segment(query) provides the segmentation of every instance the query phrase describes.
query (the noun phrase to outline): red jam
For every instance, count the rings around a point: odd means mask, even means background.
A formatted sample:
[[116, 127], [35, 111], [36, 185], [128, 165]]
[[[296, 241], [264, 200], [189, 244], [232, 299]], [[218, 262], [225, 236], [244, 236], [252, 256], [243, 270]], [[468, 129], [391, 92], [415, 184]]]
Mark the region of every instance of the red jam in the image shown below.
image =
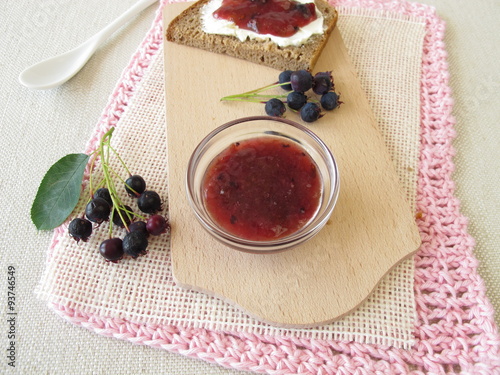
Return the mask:
[[229, 233], [248, 240], [261, 241], [277, 239], [296, 232], [310, 220], [318, 209], [322, 186], [321, 177], [317, 171], [317, 166], [310, 156], [299, 145], [276, 138], [264, 137], [234, 143], [215, 158], [209, 166], [205, 174], [203, 184], [203, 194], [206, 208], [213, 220]]
[[291, 0], [223, 0], [220, 8], [216, 10], [213, 14], [215, 18], [228, 20], [234, 22], [239, 28], [249, 30], [262, 35], [267, 34], [280, 37], [288, 37], [294, 35], [298, 29], [312, 22], [317, 18], [314, 3], [308, 3], [304, 4]]

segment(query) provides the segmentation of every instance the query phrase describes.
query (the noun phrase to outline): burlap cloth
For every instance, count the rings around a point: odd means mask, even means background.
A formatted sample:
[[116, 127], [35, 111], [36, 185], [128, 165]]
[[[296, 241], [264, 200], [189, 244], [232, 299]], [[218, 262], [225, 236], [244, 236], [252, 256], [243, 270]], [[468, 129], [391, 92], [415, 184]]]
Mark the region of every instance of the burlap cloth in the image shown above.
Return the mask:
[[[86, 244], [77, 243], [68, 236], [66, 226], [57, 232], [49, 254], [49, 261], [37, 292], [40, 297], [50, 302], [103, 317], [128, 320], [141, 324], [179, 325], [214, 330], [341, 340], [410, 348], [414, 342], [412, 331], [415, 315], [413, 288], [413, 259], [406, 260], [384, 278], [376, 290], [360, 308], [333, 324], [310, 329], [282, 329], [259, 322], [236, 308], [214, 297], [177, 287], [172, 279], [168, 235], [150, 241], [149, 254], [136, 260], [124, 260], [118, 265], [103, 262], [96, 250], [101, 242], [108, 237], [108, 223], [100, 227]], [[420, 115], [420, 103], [419, 98], [422, 49], [425, 27], [423, 19], [394, 13], [339, 7], [342, 31], [372, 105], [409, 202], [415, 207]], [[114, 147], [122, 156], [130, 170], [145, 177], [149, 188], [156, 190], [163, 198], [167, 196], [167, 166], [163, 72], [163, 54], [161, 49], [155, 56], [117, 125], [113, 137]], [[103, 128], [97, 130], [89, 145], [89, 151], [95, 148]], [[115, 159], [112, 168], [120, 170], [119, 161]], [[75, 215], [84, 210], [81, 206], [75, 211]], [[135, 208], [135, 203], [131, 200], [126, 203]], [[121, 236], [125, 233], [115, 232]]]
[[[124, 287], [119, 281], [141, 278], [145, 284], [162, 279], [161, 289], [169, 284], [168, 253], [162, 244], [156, 243], [146, 258], [106, 272], [97, 262], [98, 254], [80, 246], [78, 257], [70, 256], [74, 243], [67, 243], [62, 231], [56, 232], [38, 292], [63, 318], [101, 334], [161, 348], [235, 368], [272, 373], [353, 373], [358, 370], [404, 373], [421, 370], [431, 372], [458, 371], [491, 373], [498, 364], [498, 337], [489, 304], [484, 297], [484, 288], [475, 271], [477, 265], [471, 256], [472, 240], [464, 231], [464, 219], [456, 211], [457, 205], [450, 190], [452, 122], [449, 116], [451, 107], [442, 42], [443, 26], [430, 9], [415, 4], [380, 2], [342, 2], [337, 5], [361, 6], [372, 10], [340, 8], [342, 16], [339, 26], [355, 63], [410, 199], [415, 199], [415, 174], [402, 172], [420, 171], [416, 208], [424, 214], [419, 226], [426, 242], [414, 261], [404, 265], [393, 284], [397, 289], [381, 292], [382, 301], [372, 297], [372, 301], [385, 309], [370, 317], [363, 311], [346, 325], [329, 330], [325, 327], [312, 332], [281, 332], [262, 330], [262, 326], [237, 319], [235, 327], [225, 318], [236, 312], [215, 302], [213, 309], [218, 313], [206, 319], [183, 318], [196, 304], [195, 296], [171, 296], [169, 301], [188, 301], [185, 305], [154, 305], [161, 314], [152, 313], [134, 302], [144, 291], [139, 283]], [[142, 46], [144, 53], [134, 58], [143, 63], [144, 75], [135, 76], [132, 63], [128, 88], [122, 81], [87, 147], [92, 148], [102, 131], [113, 124], [117, 126], [117, 147], [128, 155], [126, 146], [140, 139], [143, 144], [161, 144], [163, 126], [160, 106], [154, 111], [154, 103], [161, 99], [159, 87], [162, 83], [160, 46], [154, 49], [157, 27]], [[400, 99], [400, 95], [420, 80], [421, 123], [421, 153], [414, 144], [411, 109], [408, 118], [399, 118], [397, 108], [414, 108], [415, 98]], [[389, 324], [375, 325], [380, 331], [361, 330], [350, 332], [348, 327], [363, 328], [359, 323], [378, 324], [377, 317], [393, 313], [402, 318], [400, 335], [395, 336]], [[144, 172], [156, 170], [149, 179], [160, 192], [168, 178], [162, 171], [162, 161]], [[155, 123], [158, 137], [144, 137], [126, 129], [136, 126], [142, 128]], [[423, 53], [423, 73], [414, 82], [415, 52], [421, 58]], [[379, 52], [397, 57], [363, 62], [363, 57]], [[426, 195], [424, 190], [429, 186], [445, 189], [445, 196]], [[391, 27], [404, 42], [388, 41]], [[165, 301], [164, 288], [154, 295], [154, 301]], [[118, 288], [132, 297], [114, 299]], [[404, 74], [400, 75], [394, 62], [406, 64]], [[390, 85], [383, 85], [393, 71], [398, 72]], [[445, 227], [452, 231], [443, 237], [435, 234]], [[161, 155], [161, 147], [145, 154]], [[405, 139], [410, 143], [402, 145], [393, 139]], [[173, 317], [165, 314], [172, 309], [179, 314]], [[417, 156], [421, 158], [417, 168], [412, 168]], [[394, 291], [404, 298], [394, 300]], [[398, 86], [410, 76], [409, 84]], [[399, 137], [401, 128], [409, 132]], [[410, 286], [415, 281], [416, 296]], [[79, 284], [84, 277], [88, 283]], [[222, 315], [222, 321], [214, 323]]]

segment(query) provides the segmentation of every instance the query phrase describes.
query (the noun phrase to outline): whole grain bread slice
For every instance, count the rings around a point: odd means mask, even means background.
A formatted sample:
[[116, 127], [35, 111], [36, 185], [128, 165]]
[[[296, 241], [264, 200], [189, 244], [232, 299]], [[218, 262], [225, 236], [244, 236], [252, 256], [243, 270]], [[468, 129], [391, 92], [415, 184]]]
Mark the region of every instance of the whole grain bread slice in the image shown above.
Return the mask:
[[312, 70], [324, 47], [331, 32], [335, 27], [338, 16], [337, 11], [324, 0], [315, 0], [316, 5], [323, 15], [325, 32], [321, 35], [317, 34], [313, 35], [302, 46], [293, 46], [281, 47], [269, 40], [249, 39], [242, 42], [237, 38], [232, 36], [205, 33], [202, 29], [201, 10], [210, 0], [199, 0], [173, 19], [166, 30], [166, 40], [172, 42], [217, 53], [224, 54], [281, 70], [296, 70], [303, 69]]

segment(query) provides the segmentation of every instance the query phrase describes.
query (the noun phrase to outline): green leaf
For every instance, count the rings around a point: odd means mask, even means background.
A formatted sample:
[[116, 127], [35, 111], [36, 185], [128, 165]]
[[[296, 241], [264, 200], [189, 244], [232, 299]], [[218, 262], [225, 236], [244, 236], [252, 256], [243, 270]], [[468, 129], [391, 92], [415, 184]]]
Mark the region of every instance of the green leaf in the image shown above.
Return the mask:
[[38, 189], [35, 199], [31, 208], [31, 218], [38, 230], [50, 230], [62, 224], [69, 216], [76, 206], [79, 200], [84, 171], [90, 155], [82, 154], [70, 154], [65, 156], [52, 165], [45, 175]]

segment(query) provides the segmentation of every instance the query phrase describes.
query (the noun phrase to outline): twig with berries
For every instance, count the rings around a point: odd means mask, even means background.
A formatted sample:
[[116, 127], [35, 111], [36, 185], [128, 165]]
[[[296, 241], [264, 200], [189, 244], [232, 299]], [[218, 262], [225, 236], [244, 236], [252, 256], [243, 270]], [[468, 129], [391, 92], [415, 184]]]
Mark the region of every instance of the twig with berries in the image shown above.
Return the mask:
[[[32, 219], [39, 229], [52, 229], [61, 224], [75, 208], [81, 193], [73, 187], [81, 183], [84, 168], [90, 157], [89, 198], [82, 216], [72, 220], [68, 227], [69, 235], [77, 241], [86, 242], [94, 230], [93, 225], [99, 226], [105, 221], [110, 221], [108, 238], [100, 244], [99, 252], [108, 261], [117, 262], [126, 255], [136, 258], [147, 253], [149, 235], [157, 236], [167, 232], [171, 228], [166, 218], [158, 213], [162, 210], [162, 199], [154, 190], [146, 190], [146, 182], [141, 176], [132, 174], [119, 154], [111, 145], [111, 140], [114, 127], [102, 136], [98, 147], [91, 155], [79, 154], [72, 154], [61, 159], [52, 166], [44, 177], [32, 207]], [[123, 184], [125, 192], [131, 197], [137, 199], [137, 205], [142, 214], [137, 213], [129, 206], [123, 203], [113, 179], [117, 179]], [[110, 157], [116, 157], [129, 177], [125, 180], [110, 166]], [[100, 158], [103, 178], [95, 185], [95, 162]], [[113, 225], [126, 230], [126, 234], [122, 239], [113, 235]], [[70, 201], [75, 203], [70, 205], [68, 200], [61, 199], [53, 200], [56, 196], [71, 197]], [[49, 220], [52, 228], [47, 228]], [[53, 215], [59, 216], [54, 220]]]
[[[313, 122], [324, 116], [323, 110], [330, 111], [339, 107], [341, 103], [339, 94], [335, 92], [333, 78], [331, 72], [321, 72], [317, 73], [313, 76], [311, 72], [304, 70], [293, 71], [289, 70], [285, 70], [279, 74], [278, 81], [272, 84], [253, 90], [238, 94], [223, 97], [220, 101], [245, 101], [265, 104], [265, 111], [269, 116], [282, 117], [286, 111], [286, 106], [292, 110], [299, 113], [302, 120], [306, 122]], [[268, 95], [261, 92], [280, 87], [287, 93], [276, 95]], [[320, 98], [306, 95], [310, 90]]]

